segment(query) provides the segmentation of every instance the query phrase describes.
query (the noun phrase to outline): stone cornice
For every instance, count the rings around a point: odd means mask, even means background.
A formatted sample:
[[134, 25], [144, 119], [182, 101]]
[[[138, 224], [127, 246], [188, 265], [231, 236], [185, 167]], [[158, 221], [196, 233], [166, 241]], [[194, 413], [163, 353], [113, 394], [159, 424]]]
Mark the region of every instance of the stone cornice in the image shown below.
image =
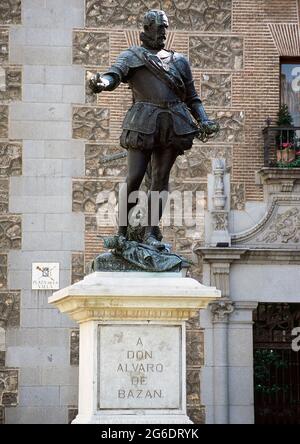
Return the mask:
[[263, 264], [266, 263], [275, 262], [285, 264], [300, 264], [300, 250], [290, 249], [283, 249], [273, 248], [275, 249], [267, 248], [252, 248], [249, 245], [249, 248], [220, 248], [198, 247], [194, 250], [197, 255], [201, 256], [204, 262], [214, 264], [218, 263], [229, 264], [234, 262], [242, 264], [249, 263]]
[[73, 285], [54, 293], [49, 299], [49, 303], [53, 304], [62, 312], [67, 314], [73, 319], [78, 322], [94, 320], [177, 320], [186, 320], [197, 314], [199, 309], [206, 308], [209, 302], [220, 297], [220, 292], [212, 287], [207, 287], [190, 278], [185, 278], [176, 273], [161, 274], [157, 273], [130, 272], [122, 273], [97, 272], [85, 277], [85, 279]]
[[259, 180], [260, 184], [277, 183], [283, 181], [291, 181], [296, 182], [296, 181], [300, 182], [300, 168], [273, 168], [263, 167], [256, 173]]

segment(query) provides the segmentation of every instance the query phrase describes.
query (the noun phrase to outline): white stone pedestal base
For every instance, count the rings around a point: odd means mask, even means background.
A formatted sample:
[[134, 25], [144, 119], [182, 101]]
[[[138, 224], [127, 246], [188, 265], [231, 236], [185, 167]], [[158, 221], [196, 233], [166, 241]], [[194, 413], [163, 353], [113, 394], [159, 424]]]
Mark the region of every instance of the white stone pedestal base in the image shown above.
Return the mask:
[[85, 417], [81, 415], [77, 415], [76, 419], [72, 421], [72, 424], [192, 424], [192, 422], [187, 415], [166, 415], [158, 414], [160, 415], [140, 414], [141, 413], [135, 414], [127, 414], [129, 415], [96, 414], [91, 417]]
[[191, 423], [186, 413], [186, 344], [185, 321], [197, 313], [198, 309], [206, 307], [209, 302], [220, 296], [220, 292], [212, 288], [205, 287], [193, 279], [182, 277], [180, 273], [156, 273], [132, 272], [120, 273], [98, 272], [88, 276], [82, 281], [55, 293], [48, 300], [80, 323], [79, 370], [79, 412], [73, 424], [184, 424]]

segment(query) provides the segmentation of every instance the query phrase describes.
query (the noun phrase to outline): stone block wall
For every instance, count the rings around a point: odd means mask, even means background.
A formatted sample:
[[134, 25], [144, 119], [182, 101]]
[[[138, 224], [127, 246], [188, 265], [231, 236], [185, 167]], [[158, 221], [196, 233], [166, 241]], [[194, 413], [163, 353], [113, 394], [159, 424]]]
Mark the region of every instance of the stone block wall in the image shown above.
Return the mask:
[[[246, 203], [263, 201], [262, 188], [255, 184], [254, 172], [263, 165], [263, 148], [261, 131], [268, 116], [275, 120], [279, 104], [279, 56], [297, 55], [297, 47], [289, 36], [299, 28], [299, 0], [197, 0], [185, 1], [149, 0], [102, 2], [98, 0], [1, 0], [0, 5], [0, 299], [0, 377], [10, 389], [0, 392], [0, 422], [15, 423], [69, 422], [77, 406], [78, 334], [75, 325], [47, 304], [48, 292], [31, 291], [31, 262], [60, 262], [61, 288], [82, 278], [90, 262], [102, 249], [101, 239], [96, 236], [113, 232], [112, 228], [98, 230], [95, 213], [99, 207], [99, 192], [117, 191], [126, 174], [126, 158], [106, 163], [106, 156], [120, 152], [119, 139], [121, 122], [131, 102], [131, 93], [124, 84], [111, 94], [91, 95], [86, 86], [86, 72], [105, 71], [123, 49], [138, 42], [142, 14], [150, 7], [159, 7], [166, 11], [170, 19], [167, 46], [188, 56], [191, 63], [196, 86], [210, 116], [218, 118], [221, 128], [219, 136], [207, 144], [196, 143], [187, 154], [178, 158], [172, 172], [171, 190], [204, 192], [205, 205], [207, 197], [207, 175], [212, 172], [212, 158], [224, 157], [231, 173], [231, 210], [244, 211]], [[204, 412], [200, 397], [200, 368], [203, 364], [203, 339], [201, 329], [194, 323], [190, 323], [188, 337], [188, 405], [195, 422], [204, 422]], [[192, 227], [165, 227], [165, 237], [178, 252], [192, 259], [192, 245], [205, 239], [204, 222], [197, 233]], [[192, 276], [202, 280], [202, 266], [197, 264], [192, 269]]]
[[[72, 263], [78, 264], [84, 249], [84, 215], [72, 212], [72, 178], [84, 175], [84, 142], [72, 139], [73, 106], [84, 105], [84, 69], [72, 63], [72, 28], [84, 26], [84, 2], [76, 0], [65, 2], [57, 0], [3, 0], [0, 6], [1, 71], [0, 100], [0, 315], [1, 354], [0, 371], [0, 399], [1, 421], [7, 423], [68, 423], [69, 406], [77, 405], [78, 366], [70, 359], [70, 350], [73, 346], [72, 331], [76, 325], [48, 304], [47, 299], [51, 292], [31, 290], [31, 262], [60, 262], [60, 288], [69, 285], [72, 278]], [[81, 273], [74, 264], [73, 273]]]
[[10, 331], [15, 332], [20, 324], [20, 285], [8, 282], [8, 256], [11, 251], [20, 252], [22, 240], [22, 216], [9, 208], [9, 195], [11, 190], [10, 181], [22, 174], [22, 141], [17, 138], [11, 138], [9, 132], [9, 120], [10, 106], [16, 101], [21, 100], [22, 88], [22, 70], [19, 64], [11, 63], [9, 56], [9, 34], [12, 26], [21, 22], [21, 2], [17, 0], [9, 2], [1, 2], [0, 9], [0, 129], [0, 424], [5, 423], [6, 412], [16, 407], [19, 402], [19, 364], [9, 362], [7, 355], [7, 337]]

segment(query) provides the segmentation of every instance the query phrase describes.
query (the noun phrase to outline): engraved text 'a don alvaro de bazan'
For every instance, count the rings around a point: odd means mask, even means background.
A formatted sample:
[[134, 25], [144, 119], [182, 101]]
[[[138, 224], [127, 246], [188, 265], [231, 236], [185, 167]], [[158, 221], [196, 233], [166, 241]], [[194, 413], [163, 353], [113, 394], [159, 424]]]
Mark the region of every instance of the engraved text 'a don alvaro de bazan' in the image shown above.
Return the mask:
[[[117, 373], [128, 373], [130, 380], [130, 388], [126, 389], [122, 388], [118, 388], [118, 399], [146, 399], [163, 398], [162, 390], [153, 388], [151, 389], [147, 388], [148, 380], [148, 374], [159, 373], [164, 372], [164, 365], [158, 361], [158, 363], [148, 362], [155, 357], [152, 350], [143, 350], [127, 350], [125, 353], [126, 362], [118, 362], [117, 367]], [[136, 343], [136, 347], [143, 347], [143, 342], [141, 337], [139, 337]], [[144, 388], [136, 388], [139, 386]]]

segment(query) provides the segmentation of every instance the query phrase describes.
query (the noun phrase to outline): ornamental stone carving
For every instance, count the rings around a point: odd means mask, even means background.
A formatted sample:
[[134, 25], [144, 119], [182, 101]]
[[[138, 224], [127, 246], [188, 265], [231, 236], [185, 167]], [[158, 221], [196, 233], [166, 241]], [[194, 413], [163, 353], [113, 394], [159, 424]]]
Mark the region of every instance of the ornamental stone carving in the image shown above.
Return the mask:
[[21, 100], [21, 95], [22, 71], [18, 68], [13, 68], [9, 67], [5, 68], [4, 87], [0, 89], [0, 101], [4, 101], [8, 102]]
[[[122, 177], [126, 176], [127, 172], [127, 164], [126, 160], [127, 152], [118, 146], [114, 145], [90, 144], [86, 144], [85, 151], [85, 176], [101, 177], [105, 176]], [[120, 153], [120, 159], [118, 157]]]
[[75, 419], [78, 414], [78, 407], [73, 406], [69, 406], [68, 409], [68, 424], [71, 424], [74, 419]]
[[11, 327], [15, 327], [19, 326], [20, 322], [20, 291], [0, 291], [0, 327], [4, 328]]
[[7, 287], [7, 255], [5, 254], [0, 254], [0, 290], [1, 290]]
[[0, 138], [8, 138], [8, 106], [6, 105], [0, 105]]
[[73, 138], [77, 139], [79, 138], [91, 140], [107, 140], [109, 137], [109, 110], [98, 107], [73, 107]]
[[231, 84], [232, 74], [203, 73], [201, 76], [201, 98], [205, 106], [224, 108], [231, 106]]
[[18, 369], [2, 368], [0, 370], [0, 405], [6, 407], [16, 406], [18, 403]]
[[245, 184], [243, 183], [231, 183], [231, 195], [230, 193], [231, 199], [231, 209], [234, 210], [244, 210], [245, 208]]
[[5, 424], [5, 408], [0, 406], [0, 425], [3, 424]]
[[210, 112], [210, 117], [213, 119], [217, 119], [220, 125], [220, 131], [218, 135], [214, 139], [214, 143], [223, 142], [228, 144], [235, 143], [240, 143], [244, 142], [244, 111], [227, 111], [216, 111]]
[[252, 245], [258, 247], [288, 249], [292, 247], [299, 249], [300, 247], [300, 197], [297, 195], [275, 195], [272, 200], [269, 208], [262, 219], [252, 228], [243, 232], [234, 234], [232, 236], [232, 241], [233, 245], [246, 245], [244, 246]]
[[97, 225], [97, 220], [96, 216], [86, 215], [85, 216], [85, 231], [86, 233], [91, 232], [96, 232], [98, 228]]
[[76, 253], [72, 253], [72, 269], [71, 280], [72, 284], [76, 283], [84, 278], [84, 253], [82, 252], [78, 252]]
[[186, 348], [187, 346], [186, 352], [187, 366], [199, 366], [203, 365], [204, 359], [204, 342], [203, 331], [192, 331], [186, 331]]
[[215, 302], [210, 303], [209, 306], [212, 314], [212, 318], [213, 322], [228, 322], [228, 315], [232, 313], [234, 310], [234, 304], [231, 300], [227, 299], [223, 299]]
[[16, 142], [17, 143], [11, 142], [0, 142], [0, 176], [5, 177], [12, 176], [21, 175], [22, 171], [22, 147], [20, 143]]
[[119, 187], [119, 182], [114, 182], [106, 179], [101, 181], [97, 180], [79, 180], [73, 181], [73, 212], [79, 212], [94, 213], [97, 211], [97, 207], [102, 200], [102, 196], [104, 199], [108, 197], [111, 192], [117, 200], [117, 195]]
[[71, 331], [70, 338], [70, 365], [78, 366], [79, 364], [79, 329], [75, 329]]
[[187, 151], [184, 156], [178, 156], [172, 170], [172, 175], [178, 178], [202, 178], [212, 172], [212, 158], [220, 158], [225, 160], [227, 168], [228, 170], [231, 166], [232, 162], [232, 147], [222, 145], [216, 146], [206, 145], [204, 144], [200, 145], [194, 144], [191, 150]]
[[[101, 32], [83, 31], [75, 31], [73, 35], [73, 64], [80, 64], [88, 66], [105, 66], [109, 65], [109, 38], [108, 33]], [[103, 7], [104, 10], [108, 7]]]
[[200, 402], [200, 369], [188, 369], [187, 372], [187, 382], [186, 386], [187, 392], [187, 403], [195, 403]]
[[187, 414], [194, 424], [205, 424], [206, 420], [205, 419], [205, 407], [201, 406], [202, 407], [196, 407], [192, 405], [190, 407], [188, 404], [187, 409]]
[[[3, 367], [5, 367], [5, 353], [7, 353], [3, 350], [0, 350], [0, 368]], [[0, 331], [0, 336], [1, 334], [1, 329]], [[2, 330], [3, 332], [3, 329]]]
[[1, 0], [0, 5], [0, 24], [20, 24], [21, 22], [21, 0]]
[[213, 218], [214, 230], [217, 231], [228, 231], [228, 213], [226, 212], [215, 212], [217, 213], [213, 213]]
[[8, 28], [0, 28], [0, 63], [1, 65], [7, 63], [8, 63], [9, 53], [9, 32]]
[[189, 58], [191, 63], [194, 68], [207, 69], [211, 69], [213, 70], [218, 69], [239, 70], [243, 68], [243, 39], [239, 37], [210, 36], [205, 35], [201, 36], [189, 36]]
[[213, 162], [214, 185], [214, 190], [212, 199], [213, 203], [214, 210], [224, 210], [227, 198], [225, 194], [224, 181], [225, 167], [225, 163], [223, 159], [214, 159]]
[[266, 231], [258, 240], [258, 242], [270, 244], [275, 243], [299, 243], [300, 235], [300, 208], [294, 207], [276, 215], [274, 222], [270, 226]]
[[189, 31], [230, 31], [231, 27], [231, 12], [232, 0], [132, 0], [117, 0], [110, 2], [104, 7], [101, 0], [87, 0], [86, 5], [86, 26], [91, 27], [126, 28], [136, 28], [141, 26], [143, 16], [148, 9], [161, 9], [165, 11], [170, 21], [170, 29]]
[[5, 215], [1, 214], [0, 217], [0, 249], [21, 249], [21, 217], [18, 215], [10, 215], [12, 214]]
[[0, 213], [7, 213], [8, 211], [8, 199], [9, 183], [7, 178], [0, 178]]

